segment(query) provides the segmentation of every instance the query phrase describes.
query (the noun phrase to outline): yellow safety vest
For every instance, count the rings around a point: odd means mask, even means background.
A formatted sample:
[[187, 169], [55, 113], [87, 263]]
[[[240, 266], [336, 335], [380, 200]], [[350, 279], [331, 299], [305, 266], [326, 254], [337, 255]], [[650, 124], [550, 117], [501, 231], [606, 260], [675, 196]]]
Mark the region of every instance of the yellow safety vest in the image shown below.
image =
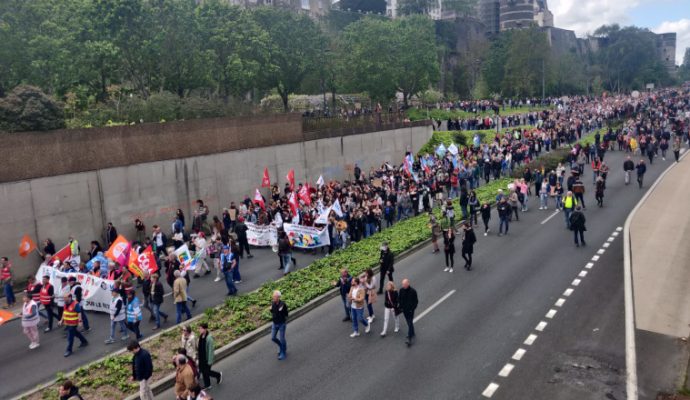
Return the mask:
[[78, 326], [79, 320], [79, 313], [75, 311], [77, 303], [78, 302], [74, 301], [69, 305], [64, 308], [63, 315], [63, 321], [64, 325], [69, 326]]

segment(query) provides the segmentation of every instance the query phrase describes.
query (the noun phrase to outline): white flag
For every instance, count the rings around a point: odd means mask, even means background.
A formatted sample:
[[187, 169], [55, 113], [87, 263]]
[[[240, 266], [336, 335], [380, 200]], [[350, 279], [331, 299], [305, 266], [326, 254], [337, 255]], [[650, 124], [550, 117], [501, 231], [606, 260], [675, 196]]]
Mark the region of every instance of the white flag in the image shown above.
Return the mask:
[[317, 219], [313, 222], [316, 224], [328, 225], [328, 218], [333, 207], [329, 207], [319, 215]]
[[324, 180], [322, 175], [320, 175], [316, 183], [317, 183], [317, 186], [320, 187], [324, 185]]
[[343, 212], [341, 208], [341, 206], [338, 199], [336, 199], [336, 200], [332, 206], [329, 208], [331, 209], [335, 212], [338, 217], [342, 217], [343, 216]]
[[448, 151], [453, 155], [457, 155], [458, 154], [458, 150], [457, 146], [453, 143], [448, 147]]

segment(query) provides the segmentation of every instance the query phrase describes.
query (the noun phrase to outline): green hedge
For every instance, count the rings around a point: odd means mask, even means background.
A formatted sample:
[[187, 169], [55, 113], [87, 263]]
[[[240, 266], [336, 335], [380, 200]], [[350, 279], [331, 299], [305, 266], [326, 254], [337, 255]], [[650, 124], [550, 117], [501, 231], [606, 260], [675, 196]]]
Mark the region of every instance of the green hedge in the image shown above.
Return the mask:
[[[475, 117], [478, 115], [485, 116], [491, 116], [495, 115], [493, 110], [489, 109], [486, 111], [477, 113], [467, 112], [460, 110], [453, 110], [451, 111], [433, 108], [427, 109], [421, 108], [411, 108], [406, 111], [408, 118], [412, 121], [432, 119], [439, 120], [457, 119], [455, 118], [464, 119]], [[509, 115], [522, 114], [534, 111], [540, 111], [546, 109], [551, 109], [554, 107], [524, 107], [512, 107], [500, 110], [500, 115]]]

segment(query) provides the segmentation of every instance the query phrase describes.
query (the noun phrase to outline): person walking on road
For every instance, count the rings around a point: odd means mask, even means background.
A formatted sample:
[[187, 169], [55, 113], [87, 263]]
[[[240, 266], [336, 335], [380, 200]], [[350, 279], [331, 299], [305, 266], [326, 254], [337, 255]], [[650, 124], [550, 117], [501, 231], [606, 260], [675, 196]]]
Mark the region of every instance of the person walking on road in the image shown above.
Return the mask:
[[16, 301], [13, 290], [13, 277], [11, 269], [11, 263], [7, 257], [2, 257], [0, 260], [0, 279], [2, 283], [4, 291], [6, 303], [5, 310], [15, 305]]
[[278, 360], [284, 360], [287, 355], [287, 344], [285, 336], [287, 321], [289, 312], [288, 307], [281, 299], [282, 293], [276, 289], [272, 295], [271, 311], [272, 317], [272, 321], [271, 340], [279, 346]]
[[160, 282], [158, 273], [151, 274], [151, 304], [156, 326], [151, 329], [156, 330], [160, 329], [161, 325], [161, 315], [163, 318], [166, 323], [169, 315], [162, 311], [160, 308], [164, 300], [164, 289], [163, 284]]
[[133, 290], [127, 292], [126, 315], [126, 322], [127, 328], [135, 334], [136, 340], [141, 340], [143, 336], [140, 331], [140, 324], [143, 317], [143, 314], [140, 300], [135, 296], [135, 292]]
[[465, 261], [465, 268], [468, 272], [472, 270], [472, 261], [473, 247], [476, 242], [476, 236], [473, 229], [471, 224], [465, 223], [463, 227], [462, 248], [462, 256]]
[[673, 154], [674, 152], [675, 161], [678, 162], [679, 162], [679, 158], [681, 145], [680, 137], [676, 137], [673, 141], [672, 148]]
[[595, 190], [595, 197], [597, 201], [597, 203], [599, 207], [603, 207], [603, 202], [605, 186], [605, 182], [604, 178], [601, 176], [597, 178]]
[[352, 282], [352, 278], [349, 273], [347, 269], [341, 269], [339, 279], [333, 283], [334, 286], [339, 288], [340, 295], [342, 300], [345, 311], [346, 316], [342, 320], [343, 322], [351, 320], [351, 312], [350, 303], [348, 299], [348, 295], [350, 291]]
[[639, 163], [636, 165], [637, 179], [638, 184], [640, 189], [642, 189], [644, 176], [647, 170], [647, 168], [644, 159], [641, 159]]
[[454, 265], [455, 243], [455, 233], [452, 226], [447, 229], [443, 231], [444, 250], [445, 258], [445, 265], [444, 272], [453, 272]]
[[375, 317], [374, 309], [373, 305], [375, 304], [377, 299], [376, 284], [376, 278], [371, 268], [368, 268], [361, 279], [362, 284], [365, 289], [365, 300], [369, 316], [367, 317], [367, 321], [370, 325], [374, 321]]
[[176, 308], [176, 323], [179, 324], [182, 320], [182, 314], [185, 313], [188, 321], [191, 317], [191, 313], [187, 305], [187, 296], [186, 292], [187, 284], [186, 280], [181, 274], [180, 270], [175, 270], [174, 275], [175, 279], [173, 283], [173, 295]]
[[399, 306], [405, 318], [408, 328], [408, 333], [406, 339], [407, 346], [410, 347], [413, 343], [415, 338], [414, 321], [414, 312], [418, 305], [418, 296], [416, 290], [412, 287], [410, 285], [409, 279], [403, 279], [402, 283], [402, 287], [399, 292]]
[[[584, 202], [585, 186], [578, 175], [575, 176], [575, 181], [573, 185], [572, 191], [577, 201], [582, 207], [583, 209], [587, 209]], [[595, 178], [595, 182], [600, 176], [600, 169], [597, 174], [599, 175]]]
[[568, 191], [563, 201], [563, 208], [565, 219], [566, 225], [566, 229], [570, 229], [571, 226], [570, 217], [575, 208], [578, 204], [571, 191]]
[[203, 322], [199, 324], [198, 357], [198, 367], [204, 383], [204, 389], [211, 389], [210, 377], [216, 378], [216, 383], [219, 384], [222, 382], [222, 372], [215, 371], [211, 369], [214, 361], [215, 353], [215, 344], [213, 338], [208, 329], [208, 324]]
[[630, 155], [629, 154], [623, 164], [623, 168], [625, 175], [625, 184], [628, 185], [630, 181], [630, 175], [635, 169], [635, 165], [633, 161], [632, 160]]
[[185, 351], [186, 356], [193, 361], [196, 361], [198, 358], [198, 340], [192, 329], [189, 325], [185, 325], [182, 329], [182, 333], [180, 341], [181, 346]]
[[385, 277], [387, 276], [389, 281], [393, 281], [394, 265], [394, 256], [389, 247], [388, 242], [384, 241], [381, 245], [380, 250], [380, 257], [379, 261], [380, 267], [380, 280], [379, 285], [378, 294], [382, 294], [384, 283]]
[[230, 252], [230, 246], [224, 246], [223, 251], [221, 255], [221, 268], [223, 272], [226, 285], [228, 291], [226, 296], [235, 296], [238, 291], [235, 285], [233, 277], [233, 269], [237, 266], [237, 261], [234, 254]]
[[129, 339], [125, 322], [126, 317], [126, 313], [124, 301], [121, 296], [119, 291], [116, 286], [112, 286], [111, 293], [112, 294], [110, 306], [110, 336], [105, 340], [105, 344], [111, 344], [115, 342], [115, 331], [118, 325], [120, 326], [121, 338], [122, 341]]
[[153, 400], [154, 396], [150, 384], [151, 379], [153, 372], [153, 365], [152, 358], [149, 352], [141, 347], [138, 341], [134, 340], [127, 345], [127, 350], [133, 354], [132, 361], [132, 380], [139, 383], [139, 395], [141, 400]]
[[[574, 240], [576, 247], [580, 247], [580, 242], [584, 247], [586, 244], [584, 238], [584, 232], [586, 229], [585, 225], [586, 219], [584, 215], [581, 211], [581, 207], [578, 205], [575, 210], [570, 216], [570, 227], [574, 234]], [[579, 235], [579, 241], [577, 240]]]
[[364, 317], [365, 293], [365, 288], [362, 286], [359, 278], [354, 278], [352, 281], [352, 285], [348, 296], [351, 306], [351, 315], [353, 331], [350, 337], [354, 338], [359, 336], [359, 323], [361, 322], [365, 329], [365, 333], [369, 333], [371, 326]]
[[24, 333], [30, 341], [29, 349], [32, 350], [40, 346], [39, 339], [38, 325], [40, 320], [38, 307], [39, 307], [28, 292], [24, 292], [23, 297], [23, 302], [21, 318], [21, 323]]
[[79, 316], [81, 312], [81, 305], [75, 300], [73, 298], [72, 294], [68, 294], [65, 298], [65, 306], [62, 318], [58, 324], [63, 325], [67, 328], [67, 339], [68, 343], [64, 357], [68, 357], [72, 354], [74, 339], [75, 337], [79, 339], [80, 343], [79, 347], [83, 347], [88, 346], [89, 342], [84, 337], [77, 329], [79, 322]]
[[502, 197], [496, 207], [498, 214], [500, 222], [499, 227], [499, 232], [498, 236], [502, 236], [504, 233], [504, 226], [505, 228], [505, 234], [508, 235], [509, 223], [509, 219], [512, 211], [510, 206], [507, 202], [506, 197]]
[[490, 230], [489, 227], [489, 222], [491, 218], [491, 208], [489, 204], [485, 202], [481, 206], [480, 211], [482, 219], [485, 229], [484, 236], [487, 236]]
[[384, 322], [382, 331], [380, 335], [382, 337], [386, 337], [389, 320], [392, 314], [395, 321], [395, 325], [394, 332], [399, 332], [399, 319], [400, 309], [398, 306], [398, 292], [396, 289], [395, 284], [390, 280], [386, 285], [385, 297], [384, 302]]
[[[439, 252], [438, 239], [441, 235], [441, 229], [440, 225], [436, 219], [436, 217], [430, 212], [430, 221], [429, 225], [431, 230], [431, 239], [433, 246], [432, 254]], [[381, 279], [381, 284], [383, 288], [383, 279]], [[381, 289], [379, 293], [381, 293]]]
[[48, 325], [43, 332], [50, 332], [53, 327], [53, 321], [56, 316], [59, 319], [53, 308], [55, 295], [54, 288], [50, 283], [50, 276], [45, 275], [47, 276], [43, 276], [43, 280], [39, 295], [40, 302], [43, 306], [48, 320]]
[[77, 281], [76, 277], [72, 275], [68, 279], [70, 287], [70, 291], [74, 300], [79, 304], [80, 314], [81, 319], [84, 330], [87, 332], [91, 330], [87, 316], [82, 302], [83, 298], [83, 290], [80, 283]]
[[176, 400], [187, 400], [190, 393], [190, 389], [196, 384], [196, 381], [193, 370], [187, 361], [187, 357], [183, 355], [178, 355], [176, 358], [176, 369], [175, 386], [174, 390], [176, 396]]

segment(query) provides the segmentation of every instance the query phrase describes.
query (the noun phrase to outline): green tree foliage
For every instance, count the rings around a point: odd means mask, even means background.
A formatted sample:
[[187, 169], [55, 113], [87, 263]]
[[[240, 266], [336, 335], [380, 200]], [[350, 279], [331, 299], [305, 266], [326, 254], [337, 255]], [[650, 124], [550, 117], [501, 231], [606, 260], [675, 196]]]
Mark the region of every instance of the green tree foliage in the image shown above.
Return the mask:
[[425, 16], [411, 16], [406, 18], [391, 20], [381, 20], [366, 18], [348, 26], [343, 36], [342, 57], [348, 86], [356, 90], [366, 91], [374, 100], [386, 102], [393, 98], [398, 91], [402, 93], [405, 106], [413, 95], [425, 90], [438, 81], [439, 75], [438, 54], [433, 22]]
[[0, 99], [0, 131], [21, 131], [44, 130], [58, 129], [65, 126], [64, 115], [61, 105], [56, 102], [36, 87], [24, 85], [19, 85], [12, 90], [6, 97]]
[[679, 70], [678, 75], [678, 76], [681, 81], [681, 82], [685, 82], [690, 81], [690, 47], [689, 47], [685, 50], [683, 62]]
[[267, 34], [269, 39], [268, 58], [267, 62], [260, 71], [260, 79], [265, 88], [275, 88], [283, 101], [284, 109], [288, 112], [288, 96], [299, 88], [306, 75], [315, 69], [319, 54], [318, 50], [322, 42], [322, 33], [316, 24], [306, 15], [294, 13], [284, 9], [269, 7], [261, 7], [254, 12], [254, 17], [259, 25]]

